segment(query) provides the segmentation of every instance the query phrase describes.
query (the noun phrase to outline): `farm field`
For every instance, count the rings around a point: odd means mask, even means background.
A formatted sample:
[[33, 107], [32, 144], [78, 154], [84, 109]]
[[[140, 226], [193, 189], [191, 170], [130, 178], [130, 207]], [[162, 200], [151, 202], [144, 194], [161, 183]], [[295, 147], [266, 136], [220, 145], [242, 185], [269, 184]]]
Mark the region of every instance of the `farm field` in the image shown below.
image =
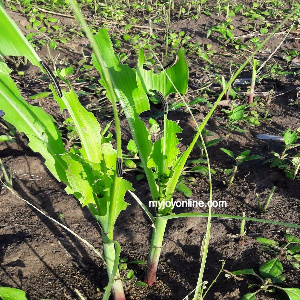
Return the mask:
[[[28, 0], [4, 1], [0, 2], [0, 163], [1, 167], [0, 216], [0, 299], [107, 299], [112, 288], [110, 299], [155, 300], [240, 299], [245, 300], [300, 299], [300, 76], [300, 8], [296, 1], [159, 0], [143, 1], [79, 0], [78, 5], [83, 15], [82, 19], [74, 1], [55, 0], [47, 1]], [[22, 290], [15, 298], [10, 298], [9, 293], [17, 292], [6, 287]], [[20, 31], [15, 28], [9, 20], [13, 20]], [[80, 240], [73, 232], [89, 243]], [[57, 222], [70, 229], [62, 228]]]

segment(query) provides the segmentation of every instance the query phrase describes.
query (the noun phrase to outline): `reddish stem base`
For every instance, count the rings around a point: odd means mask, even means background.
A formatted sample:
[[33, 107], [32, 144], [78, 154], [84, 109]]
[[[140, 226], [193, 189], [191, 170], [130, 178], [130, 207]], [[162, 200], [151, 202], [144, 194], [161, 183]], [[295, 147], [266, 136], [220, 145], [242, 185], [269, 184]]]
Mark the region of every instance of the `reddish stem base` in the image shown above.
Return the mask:
[[144, 281], [150, 286], [154, 284], [156, 280], [156, 275], [158, 264], [156, 263], [148, 263], [148, 266]]
[[126, 300], [126, 299], [123, 288], [122, 283], [122, 281], [120, 280], [116, 280], [113, 285], [112, 288], [112, 296], [114, 300]]

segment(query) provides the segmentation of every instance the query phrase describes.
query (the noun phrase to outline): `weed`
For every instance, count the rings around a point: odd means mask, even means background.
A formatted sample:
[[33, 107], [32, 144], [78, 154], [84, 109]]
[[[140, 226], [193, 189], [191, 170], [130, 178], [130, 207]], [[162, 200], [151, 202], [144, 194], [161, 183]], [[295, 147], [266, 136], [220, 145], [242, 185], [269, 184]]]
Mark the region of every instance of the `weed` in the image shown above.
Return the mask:
[[241, 128], [240, 125], [249, 126], [260, 126], [262, 121], [266, 120], [268, 117], [268, 112], [264, 110], [264, 104], [258, 101], [254, 101], [249, 105], [244, 104], [240, 105], [234, 105], [230, 110], [226, 109], [223, 110], [227, 115], [230, 121], [227, 123], [225, 128], [231, 131], [236, 131], [244, 133], [248, 131]]
[[261, 212], [266, 212], [269, 206], [274, 194], [276, 187], [277, 186], [273, 186], [267, 199], [265, 202], [265, 203], [264, 207], [262, 207], [260, 199], [257, 196], [258, 206], [258, 210]]
[[267, 239], [262, 237], [258, 237], [257, 240], [262, 246], [263, 251], [266, 251], [272, 254], [276, 254], [278, 258], [282, 258], [283, 257], [290, 261], [293, 266], [294, 267], [298, 270], [300, 270], [300, 240], [299, 238], [288, 233], [286, 233], [285, 236], [285, 242], [281, 244], [280, 244], [276, 241], [271, 239]]
[[285, 277], [283, 274], [283, 267], [279, 259], [275, 258], [268, 261], [260, 265], [259, 270], [259, 275], [252, 269], [244, 269], [231, 272], [226, 272], [235, 276], [239, 276], [250, 275], [256, 277], [260, 282], [260, 284], [252, 284], [251, 287], [256, 289], [254, 292], [248, 293], [242, 296], [241, 300], [256, 300], [256, 295], [262, 292], [269, 293], [273, 294], [276, 290], [282, 291], [288, 296], [290, 300], [294, 300], [299, 299], [300, 295], [300, 289], [296, 288], [284, 288], [279, 285], [285, 281]]
[[4, 300], [14, 299], [23, 300], [27, 300], [26, 293], [22, 290], [9, 287], [0, 287], [0, 298]]
[[235, 160], [235, 165], [230, 169], [226, 169], [225, 172], [226, 175], [230, 175], [231, 174], [230, 178], [228, 181], [228, 186], [230, 187], [232, 184], [234, 180], [239, 166], [245, 162], [258, 159], [262, 159], [262, 157], [258, 155], [250, 155], [250, 150], [246, 150], [240, 153], [235, 156], [233, 152], [229, 150], [224, 148], [220, 148], [222, 151]]
[[297, 178], [298, 173], [300, 166], [300, 153], [299, 153], [292, 155], [288, 153], [289, 150], [297, 148], [300, 144], [297, 143], [298, 139], [298, 135], [299, 129], [295, 131], [292, 131], [289, 129], [284, 132], [284, 148], [282, 152], [280, 153], [274, 152], [272, 153], [274, 157], [265, 161], [265, 163], [270, 162], [271, 162], [270, 167], [272, 168], [276, 167], [284, 171], [286, 177], [293, 180]]

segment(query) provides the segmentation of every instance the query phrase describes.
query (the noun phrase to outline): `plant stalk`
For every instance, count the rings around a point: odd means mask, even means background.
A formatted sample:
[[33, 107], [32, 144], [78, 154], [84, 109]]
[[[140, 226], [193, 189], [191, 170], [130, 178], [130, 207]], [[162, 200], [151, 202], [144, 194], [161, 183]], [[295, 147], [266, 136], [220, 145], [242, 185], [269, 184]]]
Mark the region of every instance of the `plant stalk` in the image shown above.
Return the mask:
[[171, 8], [172, 0], [169, 0], [169, 4], [167, 17], [166, 32], [166, 38], [165, 36], [166, 41], [165, 56], [165, 65], [169, 64], [168, 63], [168, 51], [169, 35], [170, 20]]
[[[165, 228], [166, 228], [167, 220], [158, 217], [155, 221], [150, 248], [148, 256], [147, 266], [147, 270], [145, 278], [145, 282], [150, 286], [155, 282], [157, 269], [161, 251], [162, 244], [164, 236]], [[167, 171], [166, 152], [166, 147], [167, 147], [166, 143], [167, 135], [166, 137], [167, 118], [167, 114], [165, 111], [164, 116], [164, 126], [162, 151], [163, 157], [163, 175], [165, 175]], [[159, 192], [160, 198], [156, 201], [165, 201], [164, 196], [164, 182], [161, 182], [159, 188]]]
[[161, 251], [164, 234], [167, 222], [167, 219], [162, 218], [158, 216], [155, 220], [154, 226], [155, 226], [153, 230], [152, 237], [149, 254], [147, 264], [147, 270], [145, 278], [145, 282], [150, 286], [156, 281], [156, 274], [160, 255]]
[[[209, 242], [210, 238], [211, 223], [212, 215], [212, 205], [209, 205], [207, 223], [206, 231], [205, 236], [203, 242], [203, 250], [201, 246], [201, 263], [197, 284], [194, 295], [193, 300], [203, 299], [202, 294], [203, 296], [203, 287], [204, 289], [203, 283], [204, 285], [203, 279], [206, 262], [208, 253]], [[210, 161], [205, 143], [202, 135], [200, 131], [200, 136], [204, 149], [207, 161], [208, 170], [209, 184], [209, 202], [212, 203], [213, 199], [212, 175], [211, 172]]]
[[7, 172], [1, 159], [0, 157], [0, 166], [4, 177], [5, 183], [6, 183], [8, 187], [12, 189], [12, 180], [11, 176], [9, 176]]
[[163, 141], [163, 150], [162, 148], [163, 152], [163, 174], [165, 175], [167, 171], [168, 165], [167, 167], [166, 156], [166, 152], [167, 144], [166, 146], [167, 140], [166, 142], [167, 137], [166, 134], [167, 134], [166, 130], [167, 124], [167, 115], [168, 114], [164, 113], [164, 124]]
[[264, 207], [263, 210], [265, 213], [270, 203], [273, 196], [274, 192], [276, 188], [276, 186], [273, 186], [269, 195], [266, 202]]
[[[108, 88], [113, 109], [115, 125], [116, 129], [117, 158], [122, 159], [121, 138], [121, 131], [120, 122], [117, 109], [117, 97], [113, 85], [112, 80], [110, 76], [104, 61], [103, 60], [99, 49], [97, 43], [84, 18], [75, 0], [69, 0], [69, 4], [70, 4], [73, 10], [78, 21], [81, 25], [87, 37], [91, 44], [94, 53], [100, 65], [102, 72], [104, 78]], [[104, 254], [107, 265], [107, 271], [109, 278], [114, 270], [114, 263], [116, 256], [115, 246], [113, 240], [113, 236], [115, 217], [116, 210], [117, 206], [118, 196], [118, 192], [121, 181], [121, 179], [118, 175], [116, 170], [114, 178], [113, 188], [111, 192], [111, 198], [109, 208], [109, 212], [107, 232], [102, 235], [104, 246]], [[112, 285], [112, 292], [114, 300], [125, 300], [125, 296], [121, 279], [116, 279]], [[116, 273], [119, 278], [119, 273], [117, 269]]]
[[102, 58], [101, 53], [97, 45], [97, 43], [84, 18], [81, 13], [76, 1], [72, 0], [69, 0], [69, 3], [73, 10], [78, 21], [81, 25], [87, 37], [91, 44], [94, 53], [101, 67], [101, 69], [111, 97], [110, 101], [111, 101], [113, 107], [114, 115], [116, 130], [117, 152], [118, 159], [122, 157], [121, 144], [121, 132], [120, 123], [116, 107], [117, 97], [114, 90], [110, 75], [104, 62]]
[[[245, 225], [246, 221], [244, 220], [241, 221], [240, 233], [240, 237], [244, 237], [246, 232], [245, 229]], [[243, 211], [242, 216], [245, 217], [245, 212], [244, 213]]]
[[[115, 252], [116, 254], [115, 248], [115, 244], [112, 242], [108, 241], [107, 237], [103, 235], [102, 235], [104, 243], [103, 242], [105, 260], [106, 262], [107, 272], [109, 279], [113, 271], [115, 260]], [[120, 278], [119, 271], [117, 270], [116, 276], [114, 281], [112, 285], [112, 291], [113, 299], [116, 300], [125, 300], [125, 296], [121, 279]]]
[[299, 158], [299, 162], [297, 166], [296, 167], [293, 178], [295, 180], [300, 167], [300, 160]]
[[251, 84], [249, 97], [248, 102], [249, 104], [253, 103], [254, 96], [255, 90], [255, 84], [256, 80], [257, 70], [258, 61], [255, 59], [253, 59], [253, 68]]
[[120, 177], [118, 177], [117, 172], [116, 172], [114, 176], [113, 190], [112, 190], [109, 208], [109, 212], [108, 229], [107, 235], [110, 240], [113, 241], [113, 232], [114, 228], [115, 216], [116, 209], [118, 198], [117, 200], [118, 194], [118, 190], [120, 183]]
[[236, 164], [233, 169], [233, 171], [229, 181], [229, 186], [231, 186], [235, 178], [237, 171], [238, 168]]

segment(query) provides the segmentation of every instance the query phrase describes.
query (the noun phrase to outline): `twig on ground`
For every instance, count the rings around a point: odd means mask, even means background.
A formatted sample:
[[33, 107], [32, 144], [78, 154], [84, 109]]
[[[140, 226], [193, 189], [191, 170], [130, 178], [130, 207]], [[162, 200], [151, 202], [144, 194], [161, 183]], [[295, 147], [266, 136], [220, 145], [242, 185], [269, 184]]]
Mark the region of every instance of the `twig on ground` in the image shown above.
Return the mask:
[[[234, 39], [245, 38], [257, 36], [265, 36], [270, 34], [268, 33], [266, 33], [262, 34], [257, 32], [255, 33], [251, 33], [239, 36], [235, 36]], [[286, 31], [282, 32], [280, 32], [273, 34], [276, 35], [281, 35], [286, 34]], [[291, 31], [291, 33], [298, 34], [297, 31]]]
[[75, 19], [75, 17], [74, 16], [61, 13], [47, 10], [39, 7], [34, 7], [40, 11], [54, 15], [56, 15], [69, 18]]
[[285, 36], [276, 48], [269, 56], [262, 64], [258, 69], [257, 72], [257, 76], [259, 73], [259, 72], [266, 64], [273, 56], [278, 50], [281, 46], [290, 33], [292, 27], [292, 25], [288, 31]]

